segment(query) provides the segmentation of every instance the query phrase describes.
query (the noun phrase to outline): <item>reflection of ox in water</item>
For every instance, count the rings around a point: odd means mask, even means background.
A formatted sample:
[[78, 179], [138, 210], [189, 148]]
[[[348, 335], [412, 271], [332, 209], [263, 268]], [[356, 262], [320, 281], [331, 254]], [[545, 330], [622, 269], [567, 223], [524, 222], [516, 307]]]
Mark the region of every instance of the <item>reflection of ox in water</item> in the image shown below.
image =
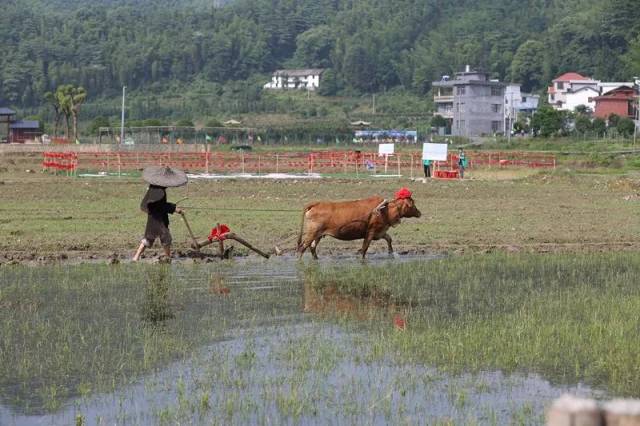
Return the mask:
[[317, 260], [316, 248], [319, 242], [323, 237], [328, 235], [340, 240], [347, 241], [364, 239], [363, 246], [359, 252], [364, 258], [372, 240], [385, 239], [388, 245], [389, 254], [393, 254], [392, 239], [387, 233], [389, 228], [400, 223], [401, 218], [410, 217], [420, 217], [421, 213], [416, 207], [409, 190], [404, 188], [397, 192], [394, 200], [388, 201], [378, 196], [360, 200], [337, 202], [315, 202], [305, 205], [297, 249], [300, 258], [309, 247], [313, 256]]

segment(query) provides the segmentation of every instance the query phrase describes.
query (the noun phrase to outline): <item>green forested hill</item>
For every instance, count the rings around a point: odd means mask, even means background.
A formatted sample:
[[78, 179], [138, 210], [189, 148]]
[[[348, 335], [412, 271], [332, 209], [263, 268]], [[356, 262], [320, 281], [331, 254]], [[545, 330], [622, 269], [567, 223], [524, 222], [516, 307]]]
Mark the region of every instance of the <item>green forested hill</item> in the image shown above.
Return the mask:
[[428, 93], [431, 81], [462, 68], [466, 63], [489, 70], [496, 78], [523, 83], [526, 89], [541, 90], [556, 73], [573, 70], [601, 79], [626, 80], [640, 73], [640, 8], [635, 0], [235, 0], [230, 2], [217, 0], [3, 0], [0, 12], [0, 104], [23, 106], [41, 105], [43, 93], [65, 82], [85, 86], [91, 98], [116, 96], [124, 85], [148, 93], [161, 92], [171, 85], [217, 84], [222, 88], [238, 80], [264, 81], [268, 73], [280, 67], [322, 67], [331, 69], [326, 76], [325, 92], [370, 93], [398, 87], [418, 93]]

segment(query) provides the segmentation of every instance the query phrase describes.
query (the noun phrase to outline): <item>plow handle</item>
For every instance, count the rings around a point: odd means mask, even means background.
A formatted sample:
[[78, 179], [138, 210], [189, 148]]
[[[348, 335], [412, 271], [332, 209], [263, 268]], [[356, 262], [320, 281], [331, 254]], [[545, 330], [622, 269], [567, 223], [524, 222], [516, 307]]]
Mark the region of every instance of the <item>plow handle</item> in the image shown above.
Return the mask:
[[195, 250], [199, 252], [199, 246], [198, 242], [195, 237], [185, 215], [184, 211], [182, 211], [178, 214], [180, 214], [186, 226], [192, 241], [192, 245]]

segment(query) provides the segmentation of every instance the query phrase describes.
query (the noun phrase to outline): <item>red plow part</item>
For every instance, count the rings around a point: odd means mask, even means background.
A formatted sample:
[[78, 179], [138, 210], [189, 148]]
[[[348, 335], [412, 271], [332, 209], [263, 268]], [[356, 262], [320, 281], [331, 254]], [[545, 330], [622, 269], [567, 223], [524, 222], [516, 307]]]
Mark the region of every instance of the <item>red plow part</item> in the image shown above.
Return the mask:
[[212, 228], [208, 238], [209, 241], [212, 242], [215, 240], [218, 241], [223, 241], [228, 238], [227, 237], [228, 235], [231, 231], [229, 227], [227, 225], [223, 224], [219, 224], [214, 228]]

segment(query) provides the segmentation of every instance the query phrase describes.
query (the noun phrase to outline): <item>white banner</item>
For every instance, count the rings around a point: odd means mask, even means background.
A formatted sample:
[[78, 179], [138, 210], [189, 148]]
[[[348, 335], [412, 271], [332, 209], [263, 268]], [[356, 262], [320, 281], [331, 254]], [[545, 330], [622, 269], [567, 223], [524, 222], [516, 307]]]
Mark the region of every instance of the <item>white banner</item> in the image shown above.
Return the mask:
[[389, 144], [379, 144], [379, 155], [393, 155], [394, 153], [394, 148], [395, 144], [391, 143]]
[[447, 161], [447, 156], [448, 144], [424, 143], [423, 148], [422, 159], [424, 160]]

